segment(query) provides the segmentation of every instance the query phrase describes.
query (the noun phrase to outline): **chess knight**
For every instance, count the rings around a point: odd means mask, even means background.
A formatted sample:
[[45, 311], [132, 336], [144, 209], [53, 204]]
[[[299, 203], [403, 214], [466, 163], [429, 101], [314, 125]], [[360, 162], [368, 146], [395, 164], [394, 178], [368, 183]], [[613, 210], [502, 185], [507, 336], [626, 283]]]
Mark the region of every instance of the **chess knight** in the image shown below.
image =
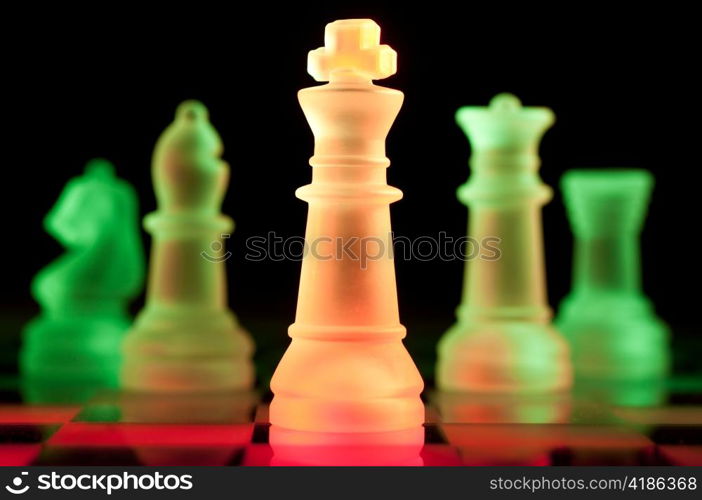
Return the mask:
[[121, 360], [120, 345], [131, 322], [127, 309], [128, 304], [142, 289], [144, 278], [144, 255], [138, 223], [138, 199], [132, 186], [116, 176], [112, 164], [103, 159], [94, 159], [87, 164], [84, 174], [69, 181], [54, 206], [45, 218], [44, 226], [68, 251], [39, 272], [32, 283], [32, 292], [43, 311], [25, 327], [19, 362], [26, 396], [32, 402], [63, 401], [82, 401], [99, 388], [117, 388]]

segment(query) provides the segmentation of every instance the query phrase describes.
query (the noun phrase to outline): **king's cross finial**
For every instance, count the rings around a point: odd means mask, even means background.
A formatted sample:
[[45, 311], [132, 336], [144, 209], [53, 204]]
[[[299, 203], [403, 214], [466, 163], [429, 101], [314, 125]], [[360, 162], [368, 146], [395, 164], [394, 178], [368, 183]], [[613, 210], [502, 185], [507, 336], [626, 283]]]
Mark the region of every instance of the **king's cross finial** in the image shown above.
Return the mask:
[[349, 19], [335, 21], [326, 25], [325, 32], [325, 46], [309, 52], [308, 61], [308, 72], [316, 81], [336, 81], [364, 79], [369, 80], [374, 80], [386, 78], [394, 74], [397, 68], [397, 54], [391, 47], [380, 43], [380, 26], [371, 19]]

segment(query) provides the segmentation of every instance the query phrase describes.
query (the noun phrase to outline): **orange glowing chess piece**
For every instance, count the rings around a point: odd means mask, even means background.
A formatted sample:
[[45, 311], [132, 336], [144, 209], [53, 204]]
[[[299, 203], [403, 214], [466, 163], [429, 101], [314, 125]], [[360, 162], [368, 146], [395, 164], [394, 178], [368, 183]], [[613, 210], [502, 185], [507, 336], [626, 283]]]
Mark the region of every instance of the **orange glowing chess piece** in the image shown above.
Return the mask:
[[401, 340], [406, 332], [399, 319], [393, 259], [389, 204], [401, 198], [402, 192], [386, 183], [385, 138], [402, 104], [403, 94], [399, 91], [374, 85], [371, 80], [385, 78], [396, 72], [396, 53], [388, 46], [380, 44], [380, 27], [371, 19], [335, 21], [325, 27], [325, 47], [309, 52], [308, 71], [317, 81], [329, 81], [326, 85], [303, 89], [299, 93], [299, 100], [315, 137], [312, 183], [299, 189], [296, 195], [309, 203], [306, 237], [307, 252], [303, 259], [296, 320], [288, 329], [292, 341], [270, 383], [275, 395], [270, 407], [270, 421], [274, 426], [301, 431], [334, 432], [375, 432], [404, 430], [420, 426], [424, 419], [423, 405], [419, 396], [424, 384]]

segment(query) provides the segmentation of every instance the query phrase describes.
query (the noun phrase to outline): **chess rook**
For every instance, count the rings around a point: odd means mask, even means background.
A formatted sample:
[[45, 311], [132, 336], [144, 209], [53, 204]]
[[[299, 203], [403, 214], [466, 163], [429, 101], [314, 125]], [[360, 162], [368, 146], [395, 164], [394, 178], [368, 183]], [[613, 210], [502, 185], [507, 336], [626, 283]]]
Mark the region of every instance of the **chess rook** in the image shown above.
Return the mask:
[[153, 237], [146, 305], [138, 317], [124, 344], [123, 387], [133, 390], [163, 392], [200, 392], [249, 388], [253, 381], [253, 370], [250, 358], [253, 347], [252, 341], [227, 306], [224, 245], [223, 240], [233, 229], [233, 221], [219, 212], [229, 179], [229, 166], [221, 160], [222, 146], [219, 136], [209, 122], [206, 108], [200, 102], [188, 101], [179, 106], [174, 123], [161, 135], [154, 152], [152, 173], [159, 209], [145, 218], [144, 225]]
[[[548, 108], [524, 107], [512, 94], [501, 94], [492, 99], [489, 107], [463, 107], [457, 111], [456, 120], [468, 137], [472, 147], [470, 179], [458, 191], [458, 198], [469, 207], [469, 234], [481, 244], [481, 255], [467, 262], [462, 304], [457, 308], [457, 322], [440, 341], [438, 348], [437, 382], [440, 388], [446, 390], [507, 393], [542, 392], [564, 389], [571, 384], [571, 370], [567, 345], [563, 338], [550, 324], [551, 312], [547, 304], [540, 207], [552, 197], [551, 189], [542, 183], [538, 175], [539, 164], [538, 145], [543, 134], [554, 121], [553, 113]], [[484, 252], [486, 238], [498, 238], [498, 252]]]
[[[292, 342], [280, 362], [271, 381], [274, 396], [270, 410], [271, 424], [289, 429], [323, 432], [375, 432], [399, 430], [422, 426], [424, 411], [419, 395], [423, 387], [421, 378], [402, 342], [406, 332], [399, 319], [393, 259], [389, 204], [401, 198], [401, 191], [386, 184], [386, 172], [389, 162], [385, 155], [385, 138], [402, 104], [403, 94], [396, 90], [376, 86], [371, 81], [395, 74], [395, 52], [387, 45], [379, 45], [380, 27], [369, 19], [335, 21], [325, 27], [325, 47], [309, 52], [308, 71], [316, 80], [329, 84], [300, 90], [299, 100], [315, 138], [312, 183], [299, 189], [296, 195], [309, 203], [305, 244], [311, 249], [303, 259], [295, 324], [288, 329]], [[364, 260], [365, 247], [371, 241], [373, 255], [382, 257]]]
[[641, 290], [639, 243], [639, 235], [643, 225], [654, 180], [650, 172], [634, 169], [606, 169], [600, 170], [571, 170], [562, 177], [562, 188], [570, 222], [575, 237], [573, 283], [572, 291], [563, 301], [556, 323], [571, 344], [577, 378], [637, 379], [653, 379], [666, 376], [669, 367], [668, 327], [655, 315], [652, 305]]

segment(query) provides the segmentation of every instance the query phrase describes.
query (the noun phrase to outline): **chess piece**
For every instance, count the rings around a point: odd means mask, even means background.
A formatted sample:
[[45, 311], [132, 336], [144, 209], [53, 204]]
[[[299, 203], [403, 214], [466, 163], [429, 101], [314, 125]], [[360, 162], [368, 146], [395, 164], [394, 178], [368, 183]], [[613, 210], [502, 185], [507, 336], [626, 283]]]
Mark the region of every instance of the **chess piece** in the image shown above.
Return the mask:
[[122, 384], [127, 389], [151, 392], [192, 393], [249, 388], [253, 381], [253, 368], [250, 358], [253, 347], [251, 340], [227, 306], [224, 262], [226, 258], [222, 241], [234, 227], [231, 219], [221, 214], [220, 209], [229, 179], [229, 167], [221, 158], [222, 146], [219, 136], [209, 122], [207, 109], [198, 101], [186, 101], [178, 107], [175, 120], [160, 137], [154, 152], [152, 173], [159, 209], [145, 218], [144, 225], [153, 236], [146, 304], [125, 340]]
[[462, 391], [517, 393], [553, 391], [568, 388], [571, 382], [571, 370], [567, 345], [563, 338], [550, 324], [551, 312], [547, 304], [542, 243], [541, 206], [551, 198], [551, 189], [542, 183], [538, 175], [538, 145], [541, 137], [555, 119], [549, 108], [523, 107], [515, 95], [501, 94], [493, 98], [488, 107], [464, 107], [458, 110], [455, 118], [468, 137], [472, 146], [471, 177], [458, 191], [459, 200], [469, 206], [469, 234], [482, 244], [489, 238], [499, 238], [497, 254], [486, 252], [467, 262], [462, 304], [457, 308], [457, 321], [439, 342], [437, 379], [440, 389]]
[[138, 204], [135, 192], [127, 182], [116, 177], [112, 165], [103, 159], [89, 161], [83, 175], [70, 180], [44, 221], [45, 229], [66, 248], [67, 252], [38, 273], [32, 284], [32, 293], [42, 309], [41, 314], [26, 326], [19, 360], [21, 373], [31, 401], [79, 401], [101, 387], [117, 387], [120, 360], [120, 344], [131, 322], [127, 310], [128, 302], [139, 293], [143, 284], [144, 260], [138, 224]]
[[297, 190], [297, 196], [309, 203], [306, 237], [307, 252], [303, 259], [296, 317], [288, 332], [292, 341], [274, 373], [271, 384], [274, 397], [269, 411], [272, 425], [294, 430], [326, 432], [383, 432], [419, 427], [423, 423], [424, 409], [419, 395], [423, 387], [421, 378], [401, 340], [407, 334], [399, 320], [391, 235], [389, 204], [401, 198], [400, 190], [386, 184], [385, 138], [402, 104], [403, 94], [399, 91], [374, 85], [371, 80], [389, 77], [396, 72], [396, 53], [387, 45], [380, 45], [380, 27], [370, 19], [336, 21], [325, 26], [325, 47], [309, 52], [308, 71], [316, 80], [330, 83], [301, 90], [298, 97], [315, 137], [312, 183]]
[[669, 331], [666, 325], [656, 316], [652, 305], [643, 293], [641, 287], [639, 248], [639, 235], [643, 225], [654, 180], [649, 172], [642, 170], [571, 170], [562, 177], [562, 188], [567, 211], [575, 237], [574, 256], [573, 289], [562, 303], [556, 323], [570, 341], [576, 374], [579, 378], [634, 379], [653, 379], [666, 376], [670, 361], [668, 342]]

